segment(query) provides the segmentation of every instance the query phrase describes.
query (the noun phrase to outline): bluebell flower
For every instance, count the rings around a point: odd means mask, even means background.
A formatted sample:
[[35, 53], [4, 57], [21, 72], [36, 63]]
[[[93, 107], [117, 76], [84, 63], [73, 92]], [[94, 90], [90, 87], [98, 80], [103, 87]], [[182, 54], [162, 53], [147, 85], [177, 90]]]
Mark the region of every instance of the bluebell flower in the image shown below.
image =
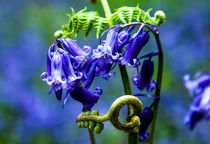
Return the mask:
[[74, 70], [69, 56], [68, 53], [63, 50], [59, 48], [58, 49], [58, 50], [62, 56], [62, 68], [68, 83], [69, 84], [71, 84], [71, 82], [75, 82], [74, 81], [82, 78], [82, 73], [80, 72], [75, 72]]
[[139, 139], [141, 142], [145, 142], [149, 140], [148, 136], [150, 135], [148, 134], [147, 130], [151, 123], [153, 119], [153, 111], [149, 108], [145, 107], [147, 108], [144, 108], [143, 112], [140, 118], [140, 122], [139, 135]]
[[101, 91], [100, 87], [97, 87], [95, 91], [93, 93], [91, 92], [87, 89], [83, 87], [74, 87], [76, 88], [72, 88], [69, 92], [72, 98], [80, 102], [84, 105], [83, 111], [86, 110], [90, 111], [92, 107], [93, 107], [96, 102], [97, 104], [97, 102], [100, 97], [102, 93], [102, 89]]
[[210, 85], [210, 75], [208, 74], [203, 74], [199, 73], [198, 75], [197, 73], [197, 76], [195, 80], [190, 80], [190, 75], [187, 74], [184, 76], [185, 86], [188, 90], [191, 96], [192, 95], [196, 95], [201, 94], [206, 87]]
[[91, 64], [90, 62], [90, 67], [86, 75], [87, 75], [87, 77], [84, 87], [86, 88], [90, 88], [91, 85], [96, 75], [95, 76], [95, 71], [97, 64], [97, 60], [93, 61]]
[[91, 57], [91, 58], [87, 60], [87, 61], [84, 65], [81, 70], [85, 77], [85, 83], [84, 87], [87, 88], [89, 88], [91, 85], [95, 76], [99, 76], [100, 75], [107, 80], [112, 76], [111, 72], [110, 72], [113, 67], [113, 64], [112, 63], [108, 63], [103, 57], [101, 58], [97, 58]]
[[119, 33], [117, 42], [116, 43], [117, 46], [116, 47], [115, 52], [118, 52], [119, 51], [126, 45], [130, 38], [130, 33], [126, 31], [123, 31]]
[[94, 94], [98, 96], [101, 96], [102, 95], [103, 91], [100, 87], [96, 87], [95, 91], [93, 91]]
[[89, 55], [91, 51], [91, 47], [87, 46], [84, 46], [82, 50], [80, 47], [74, 42], [75, 41], [69, 38], [63, 39], [64, 38], [59, 38], [58, 37], [57, 42], [62, 43], [64, 48], [73, 56], [78, 63], [82, 63], [85, 59], [86, 61], [87, 56]]
[[[56, 51], [52, 53], [52, 56], [50, 61], [47, 57], [47, 61], [48, 65], [51, 65], [51, 70], [48, 70], [51, 72], [45, 72], [41, 74], [41, 79], [47, 82], [48, 85], [50, 85], [49, 95], [54, 89], [55, 93], [55, 94], [58, 100], [61, 100], [62, 94], [62, 87], [66, 84], [66, 80], [64, 76], [63, 78], [62, 69], [62, 60], [61, 55], [57, 52], [59, 51]], [[50, 64], [48, 63], [51, 62]]]
[[106, 38], [105, 43], [98, 45], [97, 49], [93, 50], [93, 56], [96, 60], [95, 61], [96, 64], [94, 65], [95, 67], [95, 75], [101, 75], [103, 78], [108, 79], [112, 76], [111, 72], [109, 71], [114, 68], [116, 63], [118, 59], [120, 54], [119, 53], [122, 48], [127, 44], [130, 38], [130, 33], [128, 33], [134, 29], [134, 26], [132, 26], [125, 31], [121, 31], [119, 34], [118, 30], [122, 27], [120, 26], [115, 26], [111, 28], [106, 31], [109, 31]]
[[62, 89], [69, 90], [69, 89], [78, 85], [77, 80], [81, 79], [82, 78], [82, 74], [80, 73], [75, 73], [75, 72], [71, 64], [70, 58], [68, 55], [68, 53], [61, 49], [57, 47], [57, 43], [50, 45], [50, 47], [47, 56], [47, 72], [43, 72], [41, 75], [41, 79], [44, 81], [46, 81], [48, 85], [50, 85], [49, 95], [54, 89], [55, 93], [55, 94], [58, 100], [61, 100], [62, 96]]
[[111, 72], [110, 72], [113, 68], [115, 65], [113, 63], [109, 62], [102, 57], [102, 58], [97, 59], [97, 65], [95, 70], [96, 74], [97, 75], [101, 75], [103, 78], [108, 79], [111, 77]]
[[118, 51], [117, 53], [116, 50], [115, 50], [117, 46], [116, 43], [118, 39], [118, 31], [119, 27], [117, 25], [117, 27], [115, 26], [114, 28], [110, 29], [108, 33], [104, 44], [98, 45], [97, 49], [93, 50], [93, 54], [96, 58], [100, 58], [102, 57], [106, 58], [107, 57], [111, 57], [112, 60], [117, 60], [119, 57]]
[[130, 26], [127, 30], [121, 31], [118, 35], [118, 39], [116, 45], [118, 46], [115, 48], [115, 52], [119, 52], [129, 41], [131, 34], [130, 36], [130, 32], [136, 27], [134, 26]]
[[144, 90], [145, 88], [149, 93], [150, 91], [151, 93], [152, 89], [153, 91], [156, 85], [156, 81], [153, 81], [152, 83], [152, 78], [154, 71], [154, 64], [152, 60], [148, 59], [146, 61], [145, 59], [141, 68], [141, 70], [139, 74], [140, 75], [134, 75], [133, 78], [133, 82], [140, 90]]
[[92, 81], [95, 76], [101, 75], [103, 78], [108, 79], [113, 75], [110, 73], [111, 69], [115, 66], [114, 64], [117, 60], [119, 56], [118, 52], [116, 52], [116, 44], [118, 36], [117, 36], [118, 34], [117, 27], [115, 27], [110, 30], [107, 36], [107, 38], [104, 44], [100, 45], [98, 45], [97, 49], [93, 50], [93, 54], [91, 58], [87, 60], [82, 69], [83, 73], [87, 75], [87, 81], [85, 85], [86, 88], [89, 88]]
[[198, 122], [202, 120], [206, 120], [210, 119], [210, 75], [208, 74], [204, 74], [196, 77], [195, 80], [190, 80], [190, 76], [189, 75], [185, 75], [184, 77], [185, 85], [188, 90], [190, 93], [190, 94], [194, 96], [193, 102], [190, 107], [190, 111], [189, 111], [187, 116], [186, 116], [184, 121], [186, 125], [188, 125], [191, 130], [193, 130]]
[[143, 31], [143, 27], [140, 28], [142, 28], [139, 34], [137, 32], [136, 34], [137, 36], [130, 42], [128, 44], [127, 48], [123, 57], [119, 59], [118, 63], [119, 62], [122, 66], [123, 65], [127, 64], [134, 67], [138, 67], [139, 65], [139, 63], [138, 56], [141, 50], [148, 41], [149, 40], [149, 36], [148, 32]]

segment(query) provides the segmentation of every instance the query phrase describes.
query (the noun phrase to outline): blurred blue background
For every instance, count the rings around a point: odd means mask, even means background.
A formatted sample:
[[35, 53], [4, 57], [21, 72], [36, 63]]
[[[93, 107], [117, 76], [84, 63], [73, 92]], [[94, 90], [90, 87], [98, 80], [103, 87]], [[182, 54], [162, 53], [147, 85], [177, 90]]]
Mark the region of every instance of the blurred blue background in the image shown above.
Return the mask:
[[[85, 144], [89, 143], [89, 138], [87, 129], [79, 129], [76, 125], [76, 120], [77, 116], [81, 111], [82, 105], [70, 98], [63, 110], [62, 103], [56, 100], [54, 94], [48, 96], [48, 85], [39, 78], [41, 73], [46, 70], [45, 56], [48, 48], [55, 40], [53, 35], [55, 31], [59, 29], [62, 24], [66, 24], [69, 20], [65, 13], [70, 13], [70, 7], [72, 7], [77, 11], [87, 6], [88, 10], [97, 10], [103, 16], [102, 8], [99, 2], [95, 5], [86, 0], [58, 0], [0, 0], [0, 18], [1, 22], [0, 27], [0, 103], [0, 144], [61, 144], [78, 143]], [[193, 0], [119, 0], [114, 1], [108, 0], [112, 11], [121, 6], [135, 6], [138, 2], [143, 10], [153, 7], [152, 15], [157, 10], [161, 9], [166, 13], [167, 21], [160, 28], [160, 36], [165, 54], [165, 61], [163, 85], [157, 126], [156, 130], [156, 144], [175, 144], [179, 143], [204, 144], [210, 143], [209, 134], [210, 122], [202, 122], [198, 124], [194, 131], [189, 131], [187, 127], [183, 125], [183, 120], [190, 106], [191, 100], [183, 84], [183, 75], [187, 73], [193, 74], [199, 71], [209, 71], [210, 67], [210, 51], [209, 47], [210, 41], [210, 21], [209, 17], [210, 13], [209, 9], [210, 1], [206, 0], [199, 1]], [[99, 84], [104, 90], [102, 97], [94, 108], [103, 113], [107, 112], [113, 100], [124, 94], [119, 73], [116, 66], [117, 77], [113, 80], [105, 81], [98, 77], [91, 88], [93, 89]], [[101, 135], [96, 135], [96, 139], [97, 143], [105, 144], [110, 143], [127, 143], [127, 139], [126, 134], [113, 128], [109, 122], [106, 122], [104, 130]], [[77, 40], [80, 46], [85, 44], [90, 46], [95, 49], [97, 45], [94, 32], [92, 32], [84, 42], [83, 35], [78, 36]], [[148, 47], [155, 49], [156, 45], [153, 37]], [[140, 98], [146, 106], [153, 101], [144, 98]], [[135, 74], [135, 70], [128, 68], [130, 77]], [[122, 111], [122, 118], [125, 114], [125, 107]], [[134, 92], [138, 92], [137, 88], [133, 87]]]

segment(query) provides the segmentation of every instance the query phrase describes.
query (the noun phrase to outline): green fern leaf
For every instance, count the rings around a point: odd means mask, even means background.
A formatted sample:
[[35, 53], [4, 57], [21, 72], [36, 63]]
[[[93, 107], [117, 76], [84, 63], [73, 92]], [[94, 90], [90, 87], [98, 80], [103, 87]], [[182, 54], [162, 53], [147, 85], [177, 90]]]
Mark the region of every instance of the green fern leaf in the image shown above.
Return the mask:
[[98, 17], [98, 13], [96, 12], [88, 12], [84, 13], [81, 17], [81, 18], [83, 21], [82, 25], [84, 26], [82, 26], [84, 31], [85, 31], [85, 35], [84, 38], [86, 39], [87, 36], [92, 29], [93, 27], [93, 22], [95, 21], [96, 17], [97, 15]]
[[136, 7], [135, 10], [136, 14], [135, 12], [136, 15], [134, 17], [135, 20], [139, 22], [140, 20], [141, 22], [141, 16], [143, 12], [143, 10], [142, 10], [138, 7]]
[[96, 31], [96, 36], [98, 39], [100, 34], [102, 30], [103, 31], [105, 27], [104, 24], [104, 23], [108, 23], [107, 22], [104, 18], [98, 18], [94, 24]]
[[77, 38], [78, 33], [82, 26], [82, 23], [80, 19], [78, 17], [77, 20], [74, 24], [74, 27], [72, 32], [75, 38], [76, 36]]
[[83, 27], [84, 32], [85, 30], [85, 34], [84, 38], [86, 39], [87, 36], [91, 30], [93, 26], [93, 24], [92, 19], [88, 19], [84, 22]]
[[79, 32], [79, 31], [81, 27], [80, 15], [84, 13], [86, 10], [86, 6], [85, 8], [81, 10], [76, 13], [75, 12], [73, 8], [71, 8], [72, 14], [70, 15], [71, 14], [66, 15], [70, 18], [69, 21], [69, 27], [70, 33], [76, 37], [78, 32]]
[[76, 13], [72, 7], [71, 10], [71, 14], [66, 14], [69, 18], [68, 24], [62, 26], [60, 31], [59, 29], [55, 34], [56, 37], [63, 37], [63, 38], [75, 36], [76, 38], [81, 28], [85, 33], [84, 39], [85, 38], [86, 40], [86, 38], [93, 27], [96, 29], [96, 37], [98, 38], [100, 34], [104, 29], [105, 28], [105, 24], [107, 25], [109, 20], [115, 22], [113, 23], [125, 24], [130, 23], [134, 21], [147, 23], [151, 23], [157, 26], [161, 25], [165, 20], [165, 16], [164, 12], [160, 11], [158, 11], [154, 14], [154, 18], [150, 16], [150, 11], [153, 9], [148, 9], [146, 12], [139, 8], [139, 4], [135, 7], [126, 7], [126, 6], [119, 8], [111, 15], [110, 19], [107, 19], [99, 16], [99, 15], [96, 11], [86, 12], [86, 7], [83, 9], [77, 12]]
[[134, 10], [131, 6], [129, 9], [129, 6], [126, 12], [125, 11], [126, 18], [127, 18], [129, 23], [131, 23], [133, 20], [134, 14]]
[[124, 11], [118, 11], [114, 13], [113, 13], [111, 17], [112, 20], [118, 23], [128, 24], [127, 23], [125, 19], [125, 16], [123, 12]]
[[150, 15], [150, 11], [152, 11], [152, 8], [151, 8], [147, 10], [145, 14], [146, 15], [144, 20], [146, 21], [144, 21], [145, 23], [149, 22], [153, 23], [153, 20]]

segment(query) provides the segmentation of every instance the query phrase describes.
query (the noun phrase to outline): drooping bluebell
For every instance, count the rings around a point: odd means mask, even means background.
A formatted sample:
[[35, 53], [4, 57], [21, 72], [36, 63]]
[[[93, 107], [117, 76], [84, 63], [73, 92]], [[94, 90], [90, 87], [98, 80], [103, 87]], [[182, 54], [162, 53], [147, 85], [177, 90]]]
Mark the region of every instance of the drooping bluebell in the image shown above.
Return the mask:
[[143, 31], [143, 26], [141, 30], [139, 33], [136, 33], [137, 36], [129, 43], [128, 44], [127, 48], [125, 52], [125, 53], [122, 58], [120, 58], [118, 62], [122, 65], [128, 64], [129, 65], [134, 67], [138, 67], [139, 65], [139, 61], [138, 56], [141, 50], [148, 41], [149, 40], [149, 36], [148, 32]]
[[62, 88], [65, 87], [65, 86], [67, 82], [65, 78], [62, 73], [62, 60], [61, 56], [58, 51], [56, 51], [52, 53], [52, 57], [47, 58], [47, 62], [49, 66], [47, 67], [52, 69], [48, 70], [50, 72], [45, 72], [41, 74], [41, 79], [47, 82], [48, 85], [50, 85], [49, 95], [54, 89], [57, 99], [60, 100], [61, 100], [62, 94]]
[[145, 107], [142, 114], [140, 118], [140, 122], [139, 135], [139, 139], [141, 142], [145, 142], [149, 140], [149, 132], [148, 134], [147, 130], [151, 123], [153, 119], [153, 112], [150, 108], [146, 107]]
[[57, 42], [62, 43], [64, 48], [73, 56], [78, 63], [82, 63], [87, 57], [89, 55], [91, 51], [91, 47], [88, 46], [84, 46], [82, 50], [75, 42], [73, 42], [75, 41], [69, 38], [63, 39], [64, 38], [59, 38], [58, 37]]
[[194, 96], [193, 101], [190, 107], [190, 109], [186, 117], [185, 118], [184, 123], [189, 126], [190, 129], [193, 130], [198, 122], [202, 120], [209, 120], [210, 118], [210, 75], [208, 74], [199, 74], [194, 80], [190, 80], [190, 76], [188, 75], [186, 75], [184, 76], [185, 86], [188, 90], [190, 94], [190, 95]]
[[98, 58], [105, 57], [103, 58], [109, 57], [113, 60], [117, 60], [119, 57], [118, 51], [117, 53], [116, 50], [115, 50], [117, 46], [116, 43], [118, 39], [118, 31], [119, 27], [115, 27], [115, 28], [110, 29], [108, 33], [104, 44], [102, 44], [98, 45], [97, 49], [94, 49], [93, 51], [93, 55], [97, 58]]
[[118, 52], [128, 43], [131, 36], [130, 32], [135, 28], [135, 26], [131, 26], [126, 30], [121, 31], [118, 35], [118, 39], [116, 43], [117, 47], [115, 48], [115, 52]]
[[49, 95], [54, 89], [55, 93], [55, 94], [58, 100], [61, 100], [62, 96], [62, 89], [69, 90], [70, 88], [78, 86], [78, 82], [76, 82], [82, 78], [82, 73], [78, 72], [75, 72], [72, 66], [72, 64], [69, 56], [67, 52], [62, 49], [58, 47], [58, 43], [57, 42], [53, 44], [49, 47], [49, 48], [47, 56], [47, 72], [43, 72], [41, 75], [41, 79], [44, 81], [46, 81], [48, 85], [50, 85]]
[[83, 104], [84, 104], [83, 112], [85, 110], [86, 110], [90, 111], [92, 107], [93, 107], [96, 102], [97, 104], [98, 98], [99, 100], [101, 93], [102, 95], [102, 91], [98, 86], [96, 89], [93, 93], [91, 92], [87, 89], [83, 87], [77, 87], [73, 88], [69, 91], [72, 98], [82, 103]]
[[140, 90], [144, 90], [145, 89], [149, 92], [150, 92], [155, 88], [156, 82], [157, 81], [153, 81], [152, 83], [152, 78], [154, 71], [154, 64], [152, 60], [148, 59], [146, 60], [144, 60], [143, 65], [142, 65], [140, 73], [138, 75], [134, 75], [133, 78], [133, 82]]

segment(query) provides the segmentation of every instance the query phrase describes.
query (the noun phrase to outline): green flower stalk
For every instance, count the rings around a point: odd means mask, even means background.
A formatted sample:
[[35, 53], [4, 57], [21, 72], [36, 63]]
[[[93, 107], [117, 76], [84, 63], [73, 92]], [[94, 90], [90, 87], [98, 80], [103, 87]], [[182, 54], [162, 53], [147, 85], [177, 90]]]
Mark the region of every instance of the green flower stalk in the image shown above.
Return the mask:
[[[63, 90], [67, 91], [66, 95], [64, 99], [64, 105], [69, 94], [74, 99], [82, 103], [83, 105], [83, 112], [77, 117], [77, 124], [79, 128], [88, 128], [89, 133], [92, 144], [95, 144], [94, 132], [100, 134], [104, 128], [103, 122], [110, 121], [114, 127], [127, 133], [128, 133], [128, 144], [135, 144], [139, 143], [139, 134], [140, 120], [143, 109], [143, 105], [139, 99], [133, 95], [125, 63], [126, 64], [138, 69], [141, 59], [146, 58], [149, 59], [144, 61], [151, 65], [145, 66], [144, 67], [141, 73], [136, 76], [135, 83], [141, 91], [146, 87], [150, 93], [155, 87], [155, 92], [153, 97], [157, 97], [149, 108], [153, 114], [153, 121], [151, 117], [149, 124], [144, 127], [148, 128], [151, 121], [150, 138], [149, 143], [153, 144], [154, 140], [155, 127], [158, 110], [158, 106], [162, 81], [163, 65], [163, 53], [159, 36], [159, 31], [157, 27], [164, 23], [166, 19], [164, 12], [159, 10], [155, 12], [154, 16], [150, 16], [150, 12], [152, 9], [145, 11], [139, 8], [139, 6], [131, 7], [124, 6], [117, 9], [112, 14], [107, 1], [108, 0], [100, 0], [106, 17], [101, 17], [97, 11], [86, 11], [86, 8], [76, 12], [71, 7], [71, 14], [66, 14], [69, 18], [68, 24], [62, 25], [61, 29], [55, 32], [54, 35], [57, 38], [55, 43], [49, 48], [47, 59], [48, 72], [40, 78], [50, 81], [48, 83], [56, 92], [59, 90]], [[97, 110], [90, 111], [99, 99], [102, 93], [102, 89], [98, 87], [92, 92], [88, 90], [92, 83], [95, 76], [101, 75], [104, 79], [108, 79], [112, 76], [110, 72], [114, 67], [118, 63], [124, 89], [125, 96], [120, 97], [114, 101], [106, 115], [102, 114], [100, 116]], [[77, 37], [80, 30], [84, 31], [84, 38], [86, 39], [89, 33], [94, 28], [96, 31], [96, 37], [101, 39], [97, 49], [93, 49], [93, 54], [90, 58], [88, 55], [91, 51], [91, 48], [87, 46], [81, 48], [70, 38]], [[152, 32], [156, 40], [158, 48], [158, 53], [153, 52], [143, 57], [138, 57], [141, 50], [148, 41], [149, 39], [149, 32]], [[158, 55], [158, 66], [157, 81], [151, 83], [151, 77], [152, 79], [154, 63], [150, 61], [152, 57]], [[119, 111], [125, 105], [127, 105], [127, 123], [122, 123], [118, 121]], [[106, 31], [108, 32], [107, 37], [105, 42], [102, 42], [102, 37]], [[140, 27], [135, 34], [131, 35], [131, 33], [136, 27]], [[128, 44], [125, 54], [122, 53], [123, 49]], [[150, 68], [150, 75], [147, 77], [148, 68]], [[62, 93], [59, 93], [59, 100], [61, 100]], [[109, 29], [105, 31], [104, 30], [108, 25]], [[146, 78], [138, 78], [142, 75]], [[51, 78], [55, 78], [53, 82], [51, 82]], [[147, 131], [145, 128], [141, 134]], [[152, 83], [153, 89], [149, 87]], [[148, 119], [144, 118], [144, 122]]]

